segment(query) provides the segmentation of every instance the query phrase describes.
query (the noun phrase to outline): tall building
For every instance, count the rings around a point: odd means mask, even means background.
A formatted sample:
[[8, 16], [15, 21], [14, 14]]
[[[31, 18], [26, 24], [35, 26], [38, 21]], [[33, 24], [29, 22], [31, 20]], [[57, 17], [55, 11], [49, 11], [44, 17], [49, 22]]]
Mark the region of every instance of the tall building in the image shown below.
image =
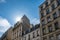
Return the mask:
[[39, 40], [60, 40], [60, 0], [45, 0], [44, 4], [43, 2], [42, 5], [39, 6], [40, 12], [40, 24], [41, 22], [40, 27], [40, 35], [41, 39]]
[[13, 29], [12, 32], [12, 40], [22, 40], [22, 37], [26, 30], [30, 29], [30, 22], [28, 18], [24, 15], [21, 19], [21, 21], [19, 21], [15, 24]]
[[[41, 24], [34, 25], [36, 26], [31, 25], [29, 19], [24, 15], [21, 19], [21, 21], [19, 21], [15, 24], [13, 29], [12, 30], [12, 36], [11, 34], [12, 38], [11, 36], [12, 40], [40, 40], [40, 27], [39, 29], [40, 25]], [[32, 26], [33, 26], [33, 27], [32, 28]]]

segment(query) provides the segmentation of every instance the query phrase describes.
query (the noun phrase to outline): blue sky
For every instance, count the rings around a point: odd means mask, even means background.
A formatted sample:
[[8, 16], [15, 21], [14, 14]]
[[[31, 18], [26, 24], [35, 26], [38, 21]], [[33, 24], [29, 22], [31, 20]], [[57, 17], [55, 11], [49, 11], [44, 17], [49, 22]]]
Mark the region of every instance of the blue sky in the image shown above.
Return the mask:
[[[38, 6], [42, 4], [44, 1], [45, 0], [0, 0], [0, 36], [11, 26], [12, 26], [16, 23], [16, 19], [17, 17], [21, 17], [25, 14], [30, 20], [31, 24], [35, 24], [39, 23], [39, 10]], [[5, 30], [5, 31], [4, 32], [4, 30]]]

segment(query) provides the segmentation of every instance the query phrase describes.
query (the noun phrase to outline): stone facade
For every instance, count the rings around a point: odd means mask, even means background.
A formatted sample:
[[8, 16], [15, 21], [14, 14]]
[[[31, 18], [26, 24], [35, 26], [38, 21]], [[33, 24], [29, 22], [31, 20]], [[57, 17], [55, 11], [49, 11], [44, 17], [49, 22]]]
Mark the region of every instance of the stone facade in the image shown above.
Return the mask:
[[0, 40], [11, 40], [11, 35], [12, 37], [11, 33], [12, 35], [12, 27], [8, 29], [2, 36]]
[[40, 33], [41, 37], [40, 35], [41, 39], [42, 40], [60, 40], [60, 0], [45, 0], [45, 2], [41, 5], [39, 6], [40, 12], [40, 24], [41, 22], [40, 27]]

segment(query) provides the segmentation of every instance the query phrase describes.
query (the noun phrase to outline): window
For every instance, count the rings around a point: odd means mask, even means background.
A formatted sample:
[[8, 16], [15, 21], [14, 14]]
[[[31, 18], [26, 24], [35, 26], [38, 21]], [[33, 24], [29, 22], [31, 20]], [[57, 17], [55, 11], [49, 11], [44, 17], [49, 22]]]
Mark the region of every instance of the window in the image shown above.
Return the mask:
[[46, 33], [46, 28], [44, 28], [42, 30], [44, 36]]
[[39, 30], [37, 30], [37, 36], [39, 36]]
[[60, 28], [59, 27], [58, 22], [55, 22], [54, 25], [56, 30]]
[[45, 20], [42, 20], [42, 26], [46, 25], [45, 24]]
[[28, 35], [28, 40], [30, 40], [30, 35]]
[[57, 18], [57, 14], [56, 11], [53, 15], [53, 19], [56, 19]]
[[44, 13], [41, 13], [41, 18], [45, 16]]
[[35, 38], [35, 37], [34, 33], [36, 32], [33, 32], [33, 38]]
[[48, 23], [51, 22], [51, 17], [49, 15], [47, 18]]
[[51, 5], [52, 8], [52, 12], [55, 8], [55, 5], [53, 3], [52, 6]]
[[57, 34], [56, 37], [57, 40], [60, 40], [60, 34]]
[[49, 40], [54, 40], [54, 36], [52, 34], [49, 38]]
[[60, 0], [57, 0], [57, 4], [59, 7], [60, 3]]
[[48, 2], [45, 3], [46, 7], [48, 6]]
[[46, 14], [49, 14], [50, 10], [49, 12], [49, 8], [47, 9], [46, 10]]
[[41, 12], [43, 10], [43, 6], [41, 6]]
[[[22, 37], [24, 34], [24, 32], [22, 32]], [[18, 35], [21, 36], [21, 34]]]
[[48, 28], [49, 32], [52, 32], [53, 30], [52, 25], [49, 25]]

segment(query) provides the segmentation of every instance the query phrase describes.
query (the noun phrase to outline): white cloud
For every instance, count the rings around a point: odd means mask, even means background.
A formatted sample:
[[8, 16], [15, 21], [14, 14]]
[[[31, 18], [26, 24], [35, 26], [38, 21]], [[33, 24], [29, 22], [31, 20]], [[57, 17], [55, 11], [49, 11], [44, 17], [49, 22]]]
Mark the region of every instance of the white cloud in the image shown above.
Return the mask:
[[5, 0], [0, 0], [0, 3], [5, 3], [7, 1]]
[[40, 23], [39, 19], [35, 18], [34, 17], [31, 21], [31, 23], [35, 25], [35, 24], [39, 24]]
[[9, 28], [10, 28], [11, 25], [8, 21], [8, 20], [2, 17], [0, 17], [0, 34], [2, 32], [3, 33]]

